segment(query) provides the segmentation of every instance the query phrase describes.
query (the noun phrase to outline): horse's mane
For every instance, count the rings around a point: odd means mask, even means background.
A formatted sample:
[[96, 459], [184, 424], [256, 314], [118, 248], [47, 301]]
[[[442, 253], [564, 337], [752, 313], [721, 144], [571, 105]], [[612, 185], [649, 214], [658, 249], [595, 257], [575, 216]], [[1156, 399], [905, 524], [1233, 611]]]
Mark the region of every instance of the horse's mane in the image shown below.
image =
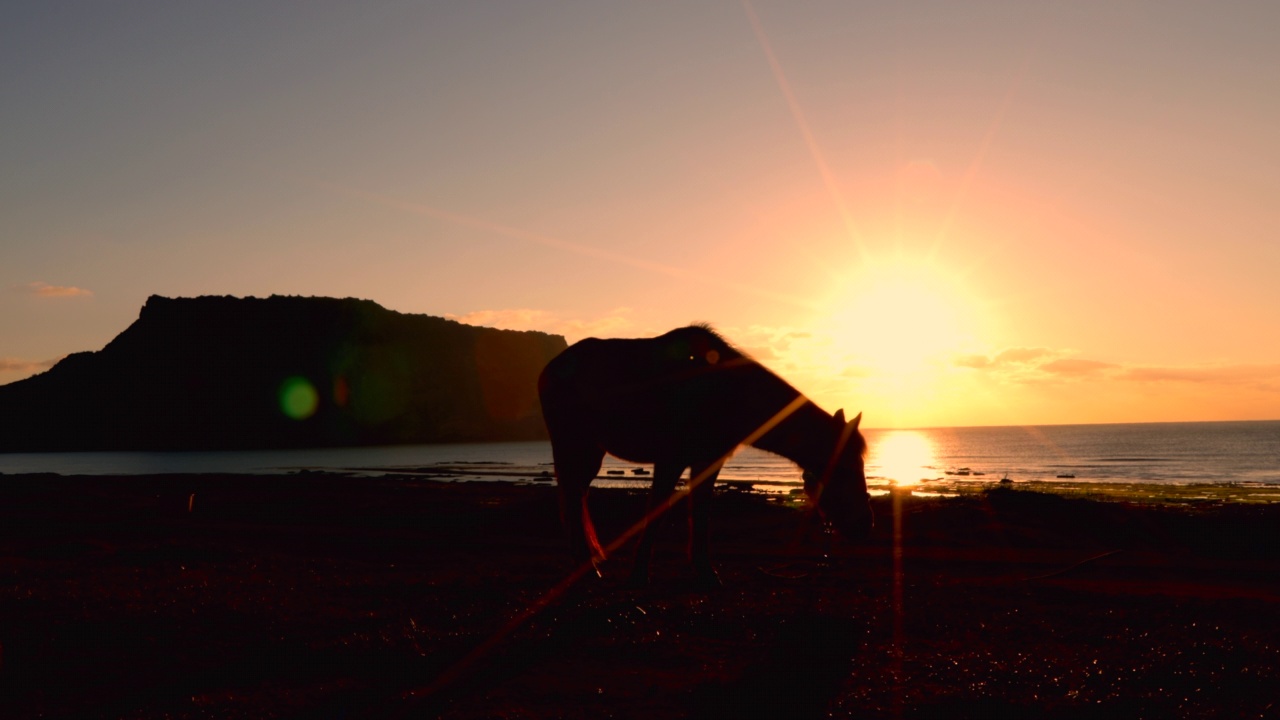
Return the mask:
[[722, 358], [740, 358], [753, 360], [747, 353], [736, 347], [722, 336], [709, 322], [695, 322], [679, 330], [695, 331], [705, 334], [710, 345], [719, 353]]
[[[786, 380], [772, 371], [743, 351], [738, 349], [728, 341], [711, 325], [705, 322], [695, 322], [683, 328], [679, 328], [672, 332], [695, 332], [703, 335], [712, 347], [719, 353], [722, 358], [735, 358], [745, 360], [757, 367], [768, 377], [797, 393], [801, 392]], [[850, 440], [861, 455], [865, 458], [868, 448], [865, 438], [860, 432], [854, 432]], [[814, 408], [818, 406], [810, 401]]]

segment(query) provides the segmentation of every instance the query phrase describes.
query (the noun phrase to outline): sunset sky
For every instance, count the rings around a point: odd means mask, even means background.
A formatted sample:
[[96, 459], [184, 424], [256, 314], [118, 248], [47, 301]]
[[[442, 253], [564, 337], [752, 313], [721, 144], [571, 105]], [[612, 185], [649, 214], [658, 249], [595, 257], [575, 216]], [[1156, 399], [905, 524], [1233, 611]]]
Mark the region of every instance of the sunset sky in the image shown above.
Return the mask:
[[312, 295], [368, 298], [394, 310], [567, 336], [648, 336], [694, 321], [707, 321], [824, 406], [864, 412], [867, 427], [891, 427], [1280, 418], [1280, 13], [1280, 2], [864, 3], [757, 1], [542, 2], [16, 2], [0, 9], [0, 384], [38, 373], [69, 352], [99, 349], [131, 323], [148, 295]]

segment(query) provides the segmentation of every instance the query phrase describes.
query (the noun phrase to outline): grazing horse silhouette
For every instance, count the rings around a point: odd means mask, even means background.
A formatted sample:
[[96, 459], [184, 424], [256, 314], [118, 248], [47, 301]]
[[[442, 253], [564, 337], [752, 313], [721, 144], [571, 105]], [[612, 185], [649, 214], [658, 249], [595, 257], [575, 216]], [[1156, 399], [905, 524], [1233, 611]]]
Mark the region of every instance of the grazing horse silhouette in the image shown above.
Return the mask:
[[[708, 517], [714, 482], [725, 459], [744, 443], [786, 457], [802, 468], [806, 493], [824, 517], [848, 538], [865, 537], [873, 523], [864, 474], [865, 441], [858, 429], [861, 414], [846, 424], [842, 410], [831, 416], [789, 384], [730, 345], [709, 327], [694, 325], [648, 339], [585, 339], [566, 349], [546, 366], [538, 382], [542, 409], [551, 440], [562, 518], [575, 560], [594, 563], [604, 558], [586, 503], [588, 487], [598, 473], [606, 452], [629, 461], [654, 464], [649, 518], [669, 506], [678, 480], [686, 467], [691, 469], [690, 551], [694, 568], [702, 580], [717, 582], [708, 551]], [[631, 577], [637, 583], [647, 582], [653, 537], [646, 524]]]

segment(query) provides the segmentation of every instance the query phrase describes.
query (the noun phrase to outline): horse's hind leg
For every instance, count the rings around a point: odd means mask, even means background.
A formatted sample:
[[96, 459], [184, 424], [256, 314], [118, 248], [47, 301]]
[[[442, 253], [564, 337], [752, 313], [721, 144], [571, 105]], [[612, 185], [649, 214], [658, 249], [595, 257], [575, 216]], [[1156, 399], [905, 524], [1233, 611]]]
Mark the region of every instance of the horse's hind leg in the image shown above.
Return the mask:
[[671, 506], [675, 487], [684, 468], [677, 465], [659, 463], [655, 465], [653, 481], [646, 514], [641, 521], [643, 525], [629, 582], [636, 586], [647, 585], [649, 578], [649, 569], [653, 551], [654, 535], [654, 526], [659, 524]]
[[709, 547], [709, 534], [710, 508], [714, 492], [714, 484], [721, 468], [720, 464], [699, 467], [695, 465], [692, 469], [692, 481], [689, 525], [690, 559], [699, 582], [711, 586], [720, 586], [720, 580], [710, 560]]
[[597, 561], [604, 559], [604, 552], [597, 538], [587, 505], [587, 494], [591, 483], [598, 472], [604, 457], [603, 451], [596, 447], [584, 445], [570, 449], [562, 445], [553, 444], [553, 457], [557, 480], [562, 521], [574, 561], [583, 564], [590, 563], [594, 566]]

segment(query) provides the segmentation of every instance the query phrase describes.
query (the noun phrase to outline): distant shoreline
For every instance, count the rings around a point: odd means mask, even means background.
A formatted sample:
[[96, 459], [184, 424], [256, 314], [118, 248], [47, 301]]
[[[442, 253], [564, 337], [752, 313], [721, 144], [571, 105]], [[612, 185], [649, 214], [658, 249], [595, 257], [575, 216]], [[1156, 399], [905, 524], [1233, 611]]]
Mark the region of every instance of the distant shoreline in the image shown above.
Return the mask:
[[[1060, 480], [1044, 481], [1039, 480], [1002, 482], [992, 478], [983, 480], [937, 480], [906, 485], [890, 484], [870, 484], [869, 489], [873, 497], [951, 498], [983, 495], [992, 491], [1019, 491], [1106, 502], [1119, 502], [1185, 506], [1210, 506], [1226, 504], [1280, 504], [1280, 483], [1226, 480], [1212, 483], [1097, 482]], [[132, 481], [205, 482], [212, 478], [251, 479], [269, 486], [274, 481], [321, 480], [328, 482], [417, 482], [506, 484], [515, 485], [554, 485], [555, 478], [550, 469], [534, 469], [479, 462], [470, 467], [457, 464], [418, 468], [397, 468], [301, 469], [269, 474], [245, 472], [218, 473], [214, 472], [131, 474], [0, 473], [0, 484], [14, 482], [21, 483], [52, 479], [109, 484]], [[798, 503], [803, 500], [798, 482], [795, 486], [780, 486], [775, 483], [740, 480], [719, 480], [716, 486], [722, 491], [736, 491], [762, 495], [788, 497]], [[602, 470], [593, 488], [594, 492], [647, 490], [651, 476], [608, 475]]]

